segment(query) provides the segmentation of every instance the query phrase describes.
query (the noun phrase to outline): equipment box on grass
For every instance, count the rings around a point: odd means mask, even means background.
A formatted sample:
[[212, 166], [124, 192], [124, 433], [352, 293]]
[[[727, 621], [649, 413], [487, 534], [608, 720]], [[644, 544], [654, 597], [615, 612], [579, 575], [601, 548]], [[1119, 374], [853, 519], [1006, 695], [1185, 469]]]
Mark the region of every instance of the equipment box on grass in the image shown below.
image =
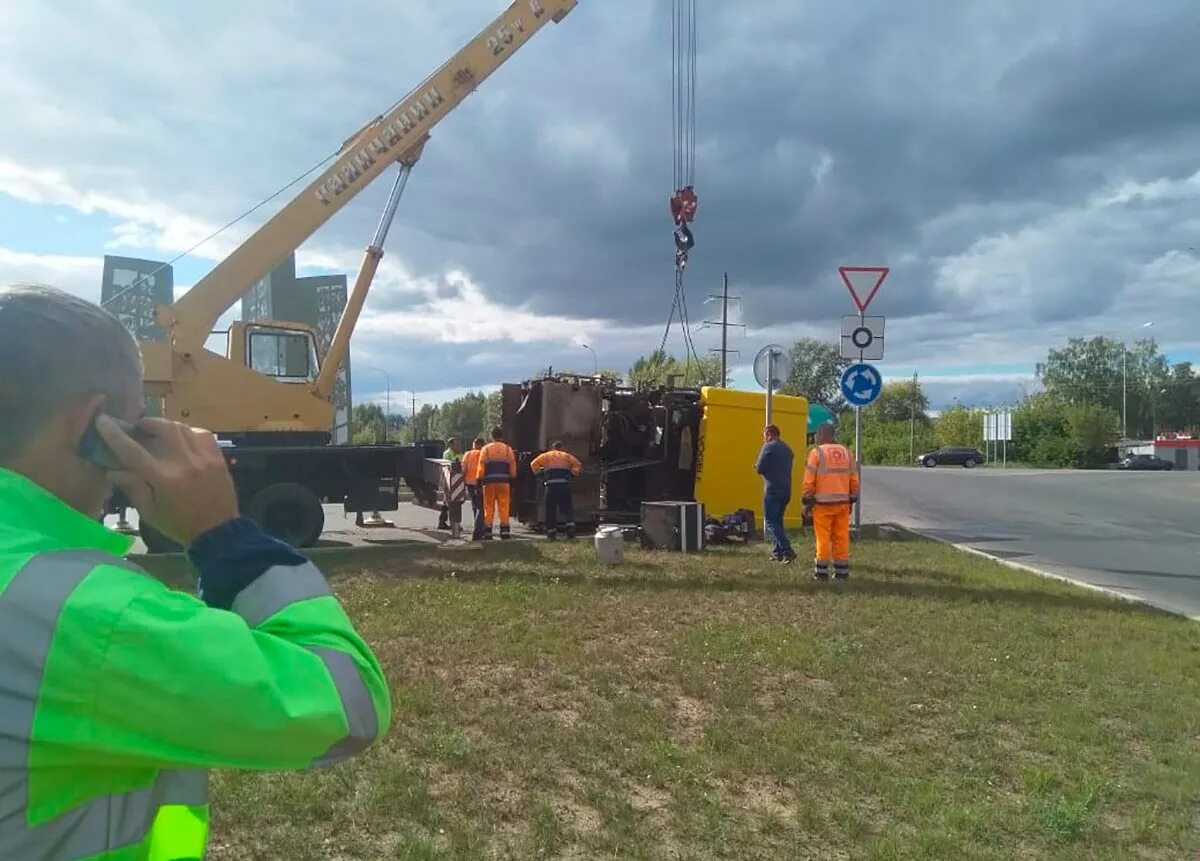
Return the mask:
[[645, 548], [690, 552], [696, 552], [704, 549], [704, 531], [705, 509], [701, 502], [643, 502], [641, 510], [641, 542]]

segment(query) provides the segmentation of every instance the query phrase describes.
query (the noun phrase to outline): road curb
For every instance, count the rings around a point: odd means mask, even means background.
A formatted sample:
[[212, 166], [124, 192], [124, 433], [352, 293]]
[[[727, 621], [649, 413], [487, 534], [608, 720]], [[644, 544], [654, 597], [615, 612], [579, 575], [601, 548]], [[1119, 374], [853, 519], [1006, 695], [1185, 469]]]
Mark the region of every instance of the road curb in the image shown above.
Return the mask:
[[1111, 588], [1090, 583], [1030, 565], [1006, 559], [968, 545], [925, 533], [920, 530], [894, 523], [885, 525], [913, 536], [940, 543], [966, 553], [987, 559], [1008, 568], [1036, 575], [1040, 577], [1070, 584], [1074, 586], [1113, 597], [1128, 603], [1139, 604], [1161, 612], [1195, 622], [1200, 621], [1200, 617], [1192, 616], [1180, 611], [1141, 597], [1128, 594]]

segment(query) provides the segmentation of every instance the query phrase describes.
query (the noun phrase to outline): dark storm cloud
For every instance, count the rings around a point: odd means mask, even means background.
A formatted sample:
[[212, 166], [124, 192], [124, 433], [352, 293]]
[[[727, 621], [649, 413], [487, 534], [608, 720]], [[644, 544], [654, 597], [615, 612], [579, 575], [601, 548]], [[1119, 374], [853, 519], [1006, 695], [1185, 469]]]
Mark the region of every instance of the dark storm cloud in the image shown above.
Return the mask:
[[[889, 359], [985, 364], [1044, 352], [1048, 329], [1069, 333], [1071, 318], [1162, 302], [1150, 292], [1192, 283], [1196, 189], [1130, 196], [1115, 206], [1094, 205], [1124, 183], [1182, 182], [1195, 173], [1200, 145], [1198, 11], [1195, 0], [1009, 0], [936, 0], [921, 4], [873, 0], [841, 5], [795, 0], [700, 3], [696, 251], [686, 277], [693, 323], [707, 315], [700, 302], [729, 271], [751, 327], [743, 359], [768, 325], [774, 338], [829, 332], [850, 305], [835, 272], [838, 263], [889, 264], [894, 271], [875, 308], [889, 315], [889, 332], [930, 332], [889, 342]], [[460, 269], [492, 302], [542, 315], [607, 323], [600, 363], [621, 368], [656, 345], [672, 296], [669, 4], [642, 0], [582, 0], [570, 17], [539, 36], [436, 129], [403, 199], [387, 250], [419, 284], [379, 284], [367, 310], [418, 313], [431, 302], [458, 303], [461, 292], [446, 275]], [[58, 15], [46, 4], [27, 4], [31, 31], [56, 32], [55, 52], [15, 44], [0, 90], [54, 109], [5, 140], [6, 157], [45, 171], [69, 173], [81, 199], [141, 201], [138, 190], [206, 223], [222, 224], [315, 162], [474, 36], [504, 0], [400, 5], [384, 0], [240, 3], [216, 0], [147, 17], [104, 3]], [[560, 331], [548, 330], [545, 343], [435, 345], [355, 337], [396, 375], [420, 368], [423, 389], [522, 377], [547, 364], [583, 365]], [[389, 184], [385, 178], [363, 193], [314, 237], [309, 248], [362, 249], [374, 231]], [[151, 55], [132, 61], [93, 34], [157, 26], [137, 39]], [[84, 146], [61, 130], [61, 114], [92, 130]], [[129, 204], [116, 213], [121, 220], [145, 220]], [[1181, 251], [1158, 271], [1151, 263]]]
[[[1159, 3], [1146, 15], [1122, 3], [994, 4], [929, 3], [919, 15], [891, 3], [859, 4], [853, 11], [795, 4], [726, 5], [701, 19], [703, 53], [700, 60], [697, 248], [687, 278], [694, 294], [710, 293], [725, 268], [736, 275], [751, 324], [830, 317], [847, 307], [834, 267], [843, 262], [889, 262], [896, 267], [887, 297], [888, 313], [901, 316], [941, 310], [946, 303], [935, 290], [928, 256], [961, 252], [997, 219], [992, 207], [1067, 205], [1116, 178], [1153, 179], [1166, 169], [1185, 170], [1179, 140], [1197, 141], [1194, 93], [1200, 90], [1200, 62], [1191, 49], [1197, 14], [1191, 2]], [[509, 303], [532, 303], [541, 311], [647, 324], [665, 318], [671, 290], [669, 73], [665, 15], [648, 18], [629, 3], [585, 4], [464, 108], [421, 166], [410, 196], [424, 216], [404, 254], [418, 271], [433, 271], [449, 257], [476, 276], [492, 297]], [[1034, 309], [1036, 319], [1058, 320], [1076, 308], [1074, 282], [1095, 283], [1097, 274], [1079, 270]], [[975, 204], [984, 209], [941, 235], [922, 227], [950, 210]], [[591, 145], [564, 152], [554, 133], [574, 125]], [[820, 176], [822, 157], [832, 165]]]

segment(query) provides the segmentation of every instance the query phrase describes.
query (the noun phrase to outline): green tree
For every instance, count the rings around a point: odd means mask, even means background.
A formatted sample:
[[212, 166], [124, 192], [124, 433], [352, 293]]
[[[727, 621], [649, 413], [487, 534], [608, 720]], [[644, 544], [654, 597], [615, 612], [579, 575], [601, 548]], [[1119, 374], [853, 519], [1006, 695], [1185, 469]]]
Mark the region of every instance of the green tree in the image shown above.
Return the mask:
[[1190, 362], [1182, 362], [1172, 366], [1167, 384], [1158, 390], [1153, 405], [1157, 420], [1156, 429], [1180, 432], [1200, 429], [1200, 378], [1196, 375]]
[[352, 443], [356, 445], [366, 445], [386, 442], [384, 418], [384, 411], [379, 405], [372, 403], [354, 405], [352, 412]]
[[[864, 464], [873, 465], [885, 464], [892, 465], [903, 465], [911, 462], [910, 452], [915, 448], [917, 453], [935, 448], [936, 438], [934, 430], [930, 424], [917, 422], [914, 427], [908, 419], [900, 420], [888, 420], [864, 410], [862, 420], [861, 459]], [[843, 414], [839, 423], [838, 440], [853, 450], [854, 442], [854, 420], [852, 410]]]
[[1013, 412], [1012, 423], [1013, 439], [1009, 447], [1009, 458], [1036, 466], [1053, 467], [1064, 467], [1076, 465], [1077, 452], [1067, 427], [1063, 403], [1048, 393], [1039, 393], [1025, 398]]
[[1076, 465], [1087, 468], [1100, 467], [1110, 460], [1109, 453], [1119, 435], [1119, 416], [1115, 411], [1107, 407], [1091, 404], [1070, 404], [1063, 409], [1068, 432], [1076, 454]]
[[676, 385], [687, 386], [713, 386], [721, 384], [721, 374], [720, 359], [716, 357], [693, 358], [690, 362], [682, 361], [668, 355], [662, 350], [656, 350], [647, 356], [640, 357], [631, 367], [628, 377], [631, 386], [650, 388], [666, 386], [670, 377], [675, 377]]
[[909, 422], [913, 417], [918, 424], [929, 425], [930, 421], [928, 414], [929, 402], [919, 384], [911, 380], [888, 382], [883, 387], [878, 398], [864, 410], [865, 414], [887, 422]]
[[442, 438], [438, 407], [426, 403], [418, 411], [412, 422], [413, 442], [425, 441]]
[[[899, 381], [886, 384], [877, 401], [862, 411], [861, 461], [869, 465], [902, 465], [910, 463], [914, 450], [919, 453], [936, 447], [936, 433], [927, 413], [928, 401], [922, 390], [911, 381]], [[840, 414], [838, 440], [853, 449], [856, 433], [853, 409], [846, 409]]]
[[446, 439], [457, 437], [466, 443], [483, 433], [487, 401], [487, 396], [480, 392], [471, 392], [461, 397], [442, 404], [438, 410], [437, 430], [440, 437]]
[[1049, 350], [1046, 361], [1037, 365], [1037, 373], [1047, 393], [1059, 402], [1070, 404], [1094, 404], [1107, 407], [1121, 414], [1123, 402], [1127, 404], [1128, 432], [1130, 436], [1148, 437], [1152, 432], [1157, 398], [1164, 389], [1169, 388], [1172, 372], [1153, 339], [1146, 339], [1130, 345], [1110, 337], [1072, 338], [1065, 347]]
[[956, 406], [942, 412], [935, 423], [937, 445], [960, 447], [972, 446], [982, 450], [984, 446], [983, 433], [983, 412], [960, 406]]
[[790, 351], [792, 366], [791, 374], [781, 390], [785, 394], [803, 396], [810, 402], [825, 405], [836, 413], [845, 405], [840, 392], [840, 377], [843, 370], [849, 363], [841, 358], [838, 345], [810, 338], [804, 338], [794, 343]]
[[482, 436], [486, 439], [490, 438], [490, 434], [492, 429], [502, 424], [502, 393], [499, 389], [487, 394], [486, 399]]

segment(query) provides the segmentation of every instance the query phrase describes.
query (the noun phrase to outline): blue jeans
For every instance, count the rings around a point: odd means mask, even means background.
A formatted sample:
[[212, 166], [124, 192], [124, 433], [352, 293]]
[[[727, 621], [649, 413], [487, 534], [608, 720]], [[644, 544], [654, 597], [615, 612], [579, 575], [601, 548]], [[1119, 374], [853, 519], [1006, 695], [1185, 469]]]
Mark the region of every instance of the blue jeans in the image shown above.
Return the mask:
[[790, 501], [790, 495], [784, 496], [769, 494], [764, 497], [764, 530], [766, 535], [773, 543], [773, 556], [778, 559], [794, 557], [794, 552], [784, 529], [783, 521], [785, 512]]

